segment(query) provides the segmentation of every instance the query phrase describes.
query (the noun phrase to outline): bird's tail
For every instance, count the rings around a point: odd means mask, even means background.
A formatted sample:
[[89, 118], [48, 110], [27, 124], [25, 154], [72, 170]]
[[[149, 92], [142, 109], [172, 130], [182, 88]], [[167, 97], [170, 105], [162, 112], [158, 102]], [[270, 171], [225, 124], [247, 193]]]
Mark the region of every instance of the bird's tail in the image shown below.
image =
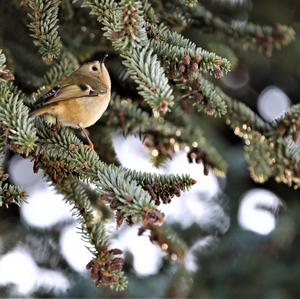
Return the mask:
[[47, 111], [48, 110], [44, 107], [40, 107], [40, 108], [30, 111], [29, 116], [31, 117], [35, 117], [45, 114]]

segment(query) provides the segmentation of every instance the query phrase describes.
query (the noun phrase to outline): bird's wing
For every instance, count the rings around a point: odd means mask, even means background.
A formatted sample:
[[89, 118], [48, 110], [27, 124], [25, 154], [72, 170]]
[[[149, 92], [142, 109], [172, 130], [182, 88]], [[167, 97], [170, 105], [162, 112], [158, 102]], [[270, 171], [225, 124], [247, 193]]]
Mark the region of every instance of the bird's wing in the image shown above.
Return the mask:
[[72, 85], [67, 85], [62, 87], [55, 96], [56, 97], [51, 98], [47, 103], [48, 104], [72, 98], [76, 98], [90, 96], [91, 91], [92, 91], [89, 85], [84, 85], [70, 84]]
[[56, 96], [60, 89], [60, 87], [56, 86], [55, 87], [40, 97], [38, 99], [32, 106], [32, 110], [38, 109], [39, 108], [46, 104], [48, 101], [52, 99]]
[[97, 78], [90, 76], [88, 76], [79, 72], [75, 72], [68, 77], [64, 78], [61, 83], [64, 85], [75, 84], [81, 85], [81, 82], [88, 82], [90, 87], [96, 92], [99, 94], [106, 94], [108, 89], [104, 82], [100, 80]]
[[37, 109], [45, 105], [47, 105], [56, 102], [69, 99], [71, 98], [75, 98], [97, 96], [98, 94], [92, 90], [92, 89], [89, 85], [81, 84], [80, 85], [74, 84], [69, 84], [71, 85], [66, 85], [60, 88], [56, 87], [51, 90], [37, 100], [33, 107], [33, 110]]

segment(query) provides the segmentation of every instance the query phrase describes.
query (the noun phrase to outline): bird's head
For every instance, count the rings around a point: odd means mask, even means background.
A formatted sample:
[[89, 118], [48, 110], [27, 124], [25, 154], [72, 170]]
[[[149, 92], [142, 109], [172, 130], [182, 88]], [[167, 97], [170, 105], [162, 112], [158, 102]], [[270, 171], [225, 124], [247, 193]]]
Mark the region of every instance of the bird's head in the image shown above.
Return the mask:
[[81, 66], [76, 72], [77, 73], [81, 73], [79, 74], [90, 76], [97, 79], [102, 83], [110, 90], [111, 86], [111, 82], [110, 78], [109, 73], [104, 63], [106, 56], [104, 56], [104, 58], [100, 61], [95, 61], [87, 63]]

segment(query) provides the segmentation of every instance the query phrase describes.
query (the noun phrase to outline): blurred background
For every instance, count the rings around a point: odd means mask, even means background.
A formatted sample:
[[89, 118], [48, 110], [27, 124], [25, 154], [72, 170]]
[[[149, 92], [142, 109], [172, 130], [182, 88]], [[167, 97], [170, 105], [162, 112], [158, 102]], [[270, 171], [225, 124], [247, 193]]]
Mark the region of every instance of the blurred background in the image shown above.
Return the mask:
[[[199, 182], [193, 189], [161, 208], [166, 215], [166, 222], [188, 243], [189, 249], [183, 263], [168, 260], [160, 248], [150, 243], [148, 236], [137, 236], [137, 227], [122, 226], [118, 231], [112, 224], [113, 245], [124, 250], [126, 259], [125, 268], [129, 278], [129, 287], [125, 293], [116, 294], [107, 289], [95, 287], [84, 267], [92, 257], [80, 236], [77, 222], [73, 219], [71, 209], [54, 190], [43, 181], [42, 173], [33, 174], [32, 162], [15, 155], [11, 158], [8, 165], [10, 176], [14, 183], [22, 186], [29, 195], [28, 202], [20, 207], [0, 208], [0, 297], [72, 297], [185, 298], [300, 298], [300, 287], [298, 283], [300, 276], [300, 192], [271, 181], [262, 185], [256, 184], [250, 179], [243, 153], [243, 144], [223, 122], [201, 116], [196, 125], [200, 125], [229, 164], [228, 176], [222, 180], [211, 174], [204, 176], [202, 164], [188, 164], [185, 151], [179, 152], [162, 168], [154, 168], [150, 163], [151, 154], [138, 137], [115, 135], [113, 144], [119, 161], [127, 167], [139, 170], [163, 173], [188, 173]], [[300, 30], [300, 1], [259, 0], [206, 0], [208, 6], [212, 1], [217, 13], [225, 19], [230, 17], [240, 22], [252, 21], [262, 24], [282, 23], [293, 26], [296, 31], [296, 41], [279, 51], [275, 50], [270, 59], [255, 51], [243, 51], [239, 45], [228, 44], [238, 58], [235, 68], [218, 83], [230, 95], [246, 103], [264, 119], [271, 122], [286, 112], [291, 105], [299, 102], [300, 92], [300, 41], [298, 37]], [[195, 30], [187, 30], [184, 34], [202, 46], [223, 55], [224, 48], [220, 46], [224, 40], [221, 36], [199, 33]]]

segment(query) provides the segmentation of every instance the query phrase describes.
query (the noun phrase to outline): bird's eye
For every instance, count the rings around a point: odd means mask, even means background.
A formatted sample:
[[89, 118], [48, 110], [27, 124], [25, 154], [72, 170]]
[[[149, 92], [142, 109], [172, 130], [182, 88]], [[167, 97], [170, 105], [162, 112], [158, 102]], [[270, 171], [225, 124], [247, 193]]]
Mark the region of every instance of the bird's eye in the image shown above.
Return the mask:
[[88, 86], [83, 84], [79, 84], [80, 89], [83, 91], [84, 91], [88, 90]]
[[97, 71], [99, 69], [95, 66], [93, 66], [92, 69], [93, 71]]

